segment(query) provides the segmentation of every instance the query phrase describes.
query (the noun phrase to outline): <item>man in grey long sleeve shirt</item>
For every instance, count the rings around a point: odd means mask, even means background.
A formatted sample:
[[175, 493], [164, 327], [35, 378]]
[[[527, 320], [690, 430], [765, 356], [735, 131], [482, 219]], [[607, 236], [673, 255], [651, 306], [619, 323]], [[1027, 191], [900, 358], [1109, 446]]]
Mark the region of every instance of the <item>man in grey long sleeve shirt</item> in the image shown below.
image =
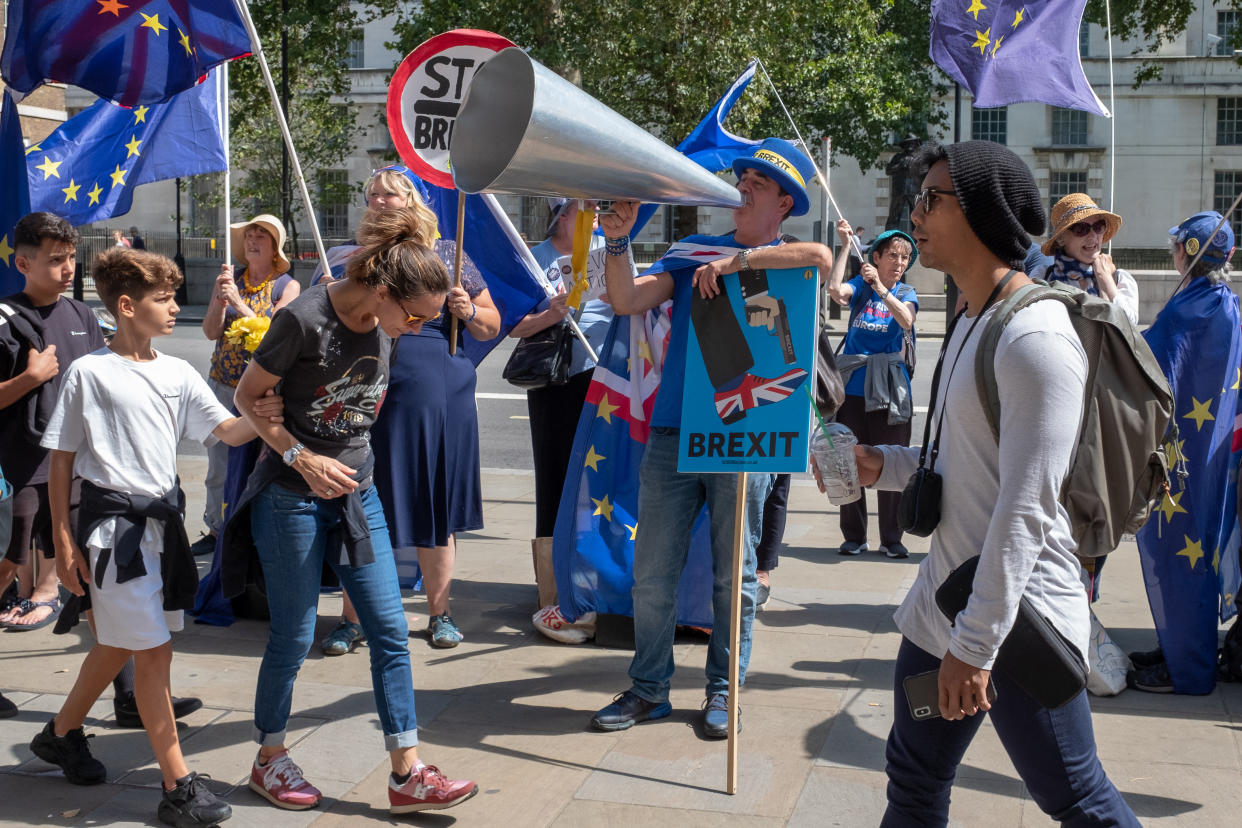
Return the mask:
[[[1006, 750], [1036, 803], [1050, 816], [1071, 825], [1138, 825], [1136, 819], [1098, 762], [1085, 692], [1057, 710], [1043, 709], [1010, 679], [990, 671], [1024, 596], [1065, 634], [1085, 660], [1089, 629], [1087, 596], [1080, 583], [1068, 518], [1057, 497], [1074, 449], [1086, 378], [1086, 357], [1062, 304], [1042, 301], [1015, 315], [1001, 337], [995, 356], [1002, 415], [999, 444], [992, 438], [975, 384], [976, 320], [984, 325], [997, 303], [1030, 280], [1019, 271], [1032, 235], [1044, 231], [1040, 191], [1022, 160], [1000, 144], [974, 141], [925, 150], [928, 170], [912, 218], [917, 246], [926, 265], [952, 273], [969, 309], [946, 342], [940, 381], [929, 416], [941, 423], [937, 469], [944, 481], [941, 517], [916, 581], [894, 617], [903, 637], [896, 660], [894, 722], [887, 744], [888, 806], [882, 825], [946, 825], [949, 795], [956, 769], [987, 710]], [[860, 480], [881, 489], [901, 490], [918, 465], [918, 448], [864, 446], [859, 449]], [[982, 555], [969, 601], [953, 626], [936, 608], [934, 593], [953, 569], [976, 554]], [[914, 720], [904, 691], [905, 678], [938, 670], [939, 718]], [[987, 700], [989, 680], [996, 686], [995, 702]]]

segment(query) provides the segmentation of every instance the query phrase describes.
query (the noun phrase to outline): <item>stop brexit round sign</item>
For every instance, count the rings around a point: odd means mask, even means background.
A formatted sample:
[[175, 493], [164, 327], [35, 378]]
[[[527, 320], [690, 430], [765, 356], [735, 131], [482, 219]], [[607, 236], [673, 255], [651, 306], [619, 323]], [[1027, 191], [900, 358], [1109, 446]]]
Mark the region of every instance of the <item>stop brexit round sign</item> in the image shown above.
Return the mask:
[[480, 30], [456, 29], [432, 37], [415, 48], [399, 65], [390, 83], [387, 102], [387, 116], [391, 137], [400, 156], [406, 165], [421, 178], [435, 186], [454, 188], [449, 162], [449, 147], [457, 114], [471, 80], [479, 68], [498, 51], [516, 45], [500, 35]]

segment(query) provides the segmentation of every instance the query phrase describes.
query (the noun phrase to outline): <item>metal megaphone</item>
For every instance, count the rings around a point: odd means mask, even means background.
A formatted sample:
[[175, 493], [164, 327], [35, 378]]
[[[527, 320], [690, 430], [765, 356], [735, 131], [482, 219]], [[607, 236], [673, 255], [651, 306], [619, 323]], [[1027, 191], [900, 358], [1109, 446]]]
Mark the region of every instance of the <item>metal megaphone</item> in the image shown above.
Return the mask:
[[514, 47], [497, 52], [473, 77], [459, 111], [450, 144], [450, 167], [457, 189], [467, 193], [489, 192], [535, 196], [558, 196], [602, 200], [630, 200], [671, 204], [738, 207], [743, 201], [736, 189]]

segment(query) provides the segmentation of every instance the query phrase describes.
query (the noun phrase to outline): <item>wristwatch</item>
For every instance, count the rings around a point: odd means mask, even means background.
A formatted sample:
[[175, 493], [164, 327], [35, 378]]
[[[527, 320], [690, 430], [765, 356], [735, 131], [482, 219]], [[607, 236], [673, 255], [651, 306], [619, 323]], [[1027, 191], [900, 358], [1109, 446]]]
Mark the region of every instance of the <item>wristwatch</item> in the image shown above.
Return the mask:
[[746, 271], [751, 269], [748, 259], [749, 255], [752, 251], [751, 249], [743, 249], [737, 254], [741, 271]]
[[283, 462], [287, 465], [292, 466], [300, 454], [305, 448], [304, 443], [298, 442], [284, 451], [282, 455]]

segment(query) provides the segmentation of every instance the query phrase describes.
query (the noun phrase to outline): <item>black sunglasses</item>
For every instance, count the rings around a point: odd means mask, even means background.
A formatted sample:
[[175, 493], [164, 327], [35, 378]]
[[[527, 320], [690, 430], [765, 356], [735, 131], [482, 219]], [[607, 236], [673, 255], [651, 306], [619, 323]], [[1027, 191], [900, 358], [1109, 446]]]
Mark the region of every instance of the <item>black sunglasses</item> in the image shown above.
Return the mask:
[[1075, 237], [1085, 237], [1092, 233], [1103, 234], [1107, 227], [1107, 223], [1104, 219], [1100, 219], [1092, 223], [1082, 222], [1078, 222], [1070, 226], [1069, 230]]
[[943, 196], [957, 197], [955, 190], [945, 190], [929, 187], [921, 190], [917, 193], [914, 199], [914, 204], [916, 208], [921, 204], [923, 208], [924, 213], [930, 213], [934, 207], [937, 198]]

